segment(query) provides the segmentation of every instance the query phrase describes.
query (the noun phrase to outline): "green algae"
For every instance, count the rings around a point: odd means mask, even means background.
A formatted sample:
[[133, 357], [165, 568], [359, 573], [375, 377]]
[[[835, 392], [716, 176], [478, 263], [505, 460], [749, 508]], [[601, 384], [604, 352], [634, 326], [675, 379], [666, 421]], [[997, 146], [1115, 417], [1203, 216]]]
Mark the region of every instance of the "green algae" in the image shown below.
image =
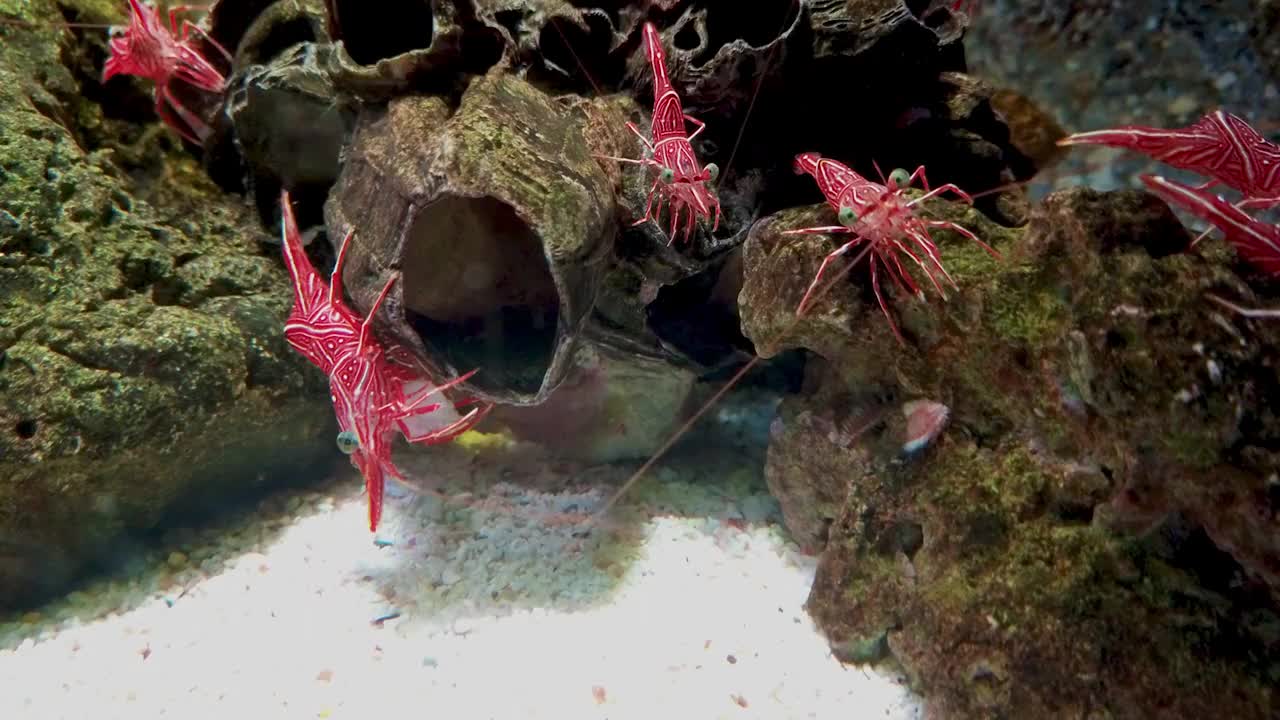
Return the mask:
[[[87, 152], [78, 141], [87, 106], [75, 75], [64, 65], [70, 34], [63, 30], [4, 27], [0, 29], [0, 215], [0, 373], [0, 537], [21, 537], [34, 554], [0, 559], [0, 607], [30, 599], [30, 590], [54, 588], [124, 532], [152, 527], [166, 512], [208, 499], [232, 496], [274, 478], [295, 478], [296, 468], [326, 457], [331, 414], [323, 377], [288, 347], [279, 331], [292, 300], [286, 273], [274, 258], [261, 256], [263, 233], [243, 206], [214, 189], [188, 155], [157, 152], [158, 165], [141, 181], [119, 169], [111, 144]], [[52, 3], [0, 4], [0, 11], [36, 24], [61, 20]], [[81, 20], [94, 21], [103, 10], [83, 3]]]
[[[1013, 688], [1003, 703], [1059, 708], [1081, 702], [1071, 695], [1099, 696], [1095, 702], [1121, 716], [1151, 706], [1149, 696], [1135, 705], [1083, 678], [1103, 679], [1111, 663], [1122, 666], [1136, 688], [1152, 693], [1174, 692], [1191, 696], [1178, 702], [1185, 711], [1226, 688], [1239, 700], [1234, 717], [1257, 717], [1270, 703], [1271, 691], [1263, 679], [1253, 675], [1247, 652], [1205, 664], [1201, 648], [1215, 638], [1234, 638], [1234, 631], [1220, 601], [1199, 588], [1199, 580], [1167, 564], [1139, 539], [1117, 537], [1092, 526], [1067, 524], [1049, 514], [1028, 515], [1026, 502], [999, 504], [1006, 533], [1001, 544], [974, 542], [962, 536], [944, 551], [952, 560], [943, 564], [920, 558], [921, 573], [941, 572], [925, 581], [917, 601], [935, 624], [969, 618], [966, 630], [988, 624], [979, 660], [997, 658], [1011, 672], [1022, 663], [1048, 663], [1047, 672], [1061, 677], [1051, 683]], [[1033, 497], [1049, 483], [1047, 474], [1025, 449], [1006, 449], [1000, 459], [968, 449], [953, 449], [930, 473], [938, 484], [993, 488], [999, 496]], [[991, 503], [955, 504], [955, 492], [947, 491], [939, 500], [950, 508], [934, 515], [953, 527], [962, 527], [992, 512]], [[904, 629], [903, 633], [931, 633], [931, 642], [946, 643], [942, 624]], [[1191, 631], [1168, 623], [1176, 615], [1190, 621]], [[953, 698], [958, 705], [982, 705], [979, 694], [970, 699]], [[1041, 674], [1035, 668], [1023, 667], [1020, 674], [1029, 679]]]
[[[1199, 579], [1169, 564], [1148, 540], [1114, 535], [1094, 526], [1055, 516], [1043, 500], [1058, 471], [1020, 443], [986, 450], [957, 442], [941, 444], [907, 483], [884, 481], [865, 487], [843, 518], [864, 517], [868, 497], [880, 517], [906, 516], [923, 526], [924, 545], [908, 557], [877, 551], [893, 524], [838, 521], [807, 606], [833, 635], [833, 648], [849, 661], [878, 660], [878, 637], [947, 717], [1074, 717], [1092, 711], [1125, 718], [1160, 704], [1173, 717], [1202, 717], [1213, 708], [1233, 717], [1263, 717], [1274, 693], [1254, 658], [1258, 649], [1237, 633], [1229, 601], [1201, 587]], [[1205, 648], [1213, 646], [1221, 653], [1206, 662]]]
[[[485, 184], [499, 189], [502, 196], [537, 203], [533, 208], [523, 208], [540, 227], [556, 233], [546, 239], [551, 245], [547, 252], [556, 257], [577, 249], [560, 247], [573, 239], [600, 235], [598, 213], [583, 211], [596, 208], [601, 192], [602, 171], [586, 145], [580, 122], [564, 122], [553, 102], [535, 86], [505, 73], [492, 73], [474, 81], [463, 96], [462, 103], [454, 117], [459, 126], [458, 132], [470, 140], [456, 152], [459, 176], [484, 180]], [[571, 182], [553, 182], [535, 169], [547, 166], [552, 157], [557, 174]]]

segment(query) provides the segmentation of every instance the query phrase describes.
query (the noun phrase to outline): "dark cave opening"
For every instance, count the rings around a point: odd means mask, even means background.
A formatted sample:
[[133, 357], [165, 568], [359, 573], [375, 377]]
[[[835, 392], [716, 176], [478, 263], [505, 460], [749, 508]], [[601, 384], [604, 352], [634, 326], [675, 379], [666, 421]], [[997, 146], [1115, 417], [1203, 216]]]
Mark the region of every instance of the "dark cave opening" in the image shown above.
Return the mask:
[[32, 419], [23, 419], [14, 424], [14, 431], [17, 436], [22, 439], [31, 439], [36, 435], [38, 428], [38, 422]]
[[586, 29], [562, 18], [551, 18], [540, 28], [538, 41], [544, 63], [529, 69], [528, 79], [536, 84], [544, 84], [558, 90], [573, 92], [605, 92], [618, 86], [625, 71], [625, 58], [613, 54], [614, 27], [609, 17], [603, 13], [583, 13]]
[[[430, 48], [434, 35], [434, 18], [431, 3], [414, 0], [383, 0], [377, 12], [371, 12], [365, 7], [356, 8], [361, 3], [350, 0], [333, 0], [332, 7], [341, 30], [341, 38], [351, 58], [361, 64], [373, 64], [382, 59], [394, 57], [413, 50]], [[396, 22], [386, 22], [387, 17], [394, 17]]]
[[709, 4], [707, 15], [708, 46], [714, 50], [739, 39], [756, 48], [763, 47], [774, 41], [793, 24], [800, 9], [800, 4], [791, 0], [763, 0], [751, 3], [750, 12], [745, 12], [741, 0], [720, 0]]
[[732, 281], [721, 283], [721, 275], [735, 270], [726, 264], [726, 269], [718, 273], [700, 273], [660, 288], [654, 301], [646, 307], [647, 320], [654, 333], [701, 365], [712, 367], [733, 360], [738, 351], [747, 356], [754, 355], [754, 346], [742, 333], [736, 305], [736, 292], [726, 292], [725, 287], [732, 287]]

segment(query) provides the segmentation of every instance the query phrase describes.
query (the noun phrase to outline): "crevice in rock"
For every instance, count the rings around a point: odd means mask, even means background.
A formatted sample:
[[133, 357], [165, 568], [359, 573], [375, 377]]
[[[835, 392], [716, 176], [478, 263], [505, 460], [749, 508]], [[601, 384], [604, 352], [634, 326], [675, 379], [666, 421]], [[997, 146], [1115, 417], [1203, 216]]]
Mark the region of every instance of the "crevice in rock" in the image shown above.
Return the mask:
[[33, 438], [36, 434], [38, 430], [38, 423], [35, 419], [25, 418], [16, 422], [14, 426], [14, 432], [20, 439], [27, 440]]
[[517, 39], [521, 36], [523, 21], [525, 14], [523, 10], [517, 9], [510, 9], [506, 10], [501, 10], [494, 13], [494, 20], [509, 33], [513, 39]]
[[[764, 47], [773, 42], [795, 22], [795, 17], [800, 11], [800, 4], [791, 0], [772, 0], [753, 2], [749, 12], [744, 12], [742, 5], [738, 0], [718, 0], [708, 5], [705, 24], [707, 39], [701, 53], [691, 59], [695, 65], [706, 65], [724, 46], [739, 40], [754, 48]], [[690, 29], [688, 24], [680, 32]]]
[[967, 530], [961, 542], [962, 546], [974, 550], [999, 546], [1007, 541], [1010, 529], [1005, 518], [995, 513], [979, 513], [972, 518], [968, 524]]
[[912, 15], [918, 19], [921, 19], [923, 15], [929, 11], [935, 0], [904, 0], [904, 4]]
[[275, 57], [294, 45], [303, 43], [320, 41], [310, 21], [302, 17], [277, 23], [271, 29], [267, 36], [253, 48], [252, 57], [245, 57], [244, 61], [256, 64], [264, 63]]
[[674, 46], [678, 49], [686, 51], [694, 51], [703, 46], [703, 37], [697, 32], [697, 28], [691, 24], [686, 24], [676, 33], [673, 39]]
[[1081, 503], [1060, 502], [1053, 505], [1053, 515], [1061, 522], [1068, 525], [1090, 525], [1093, 521], [1095, 506]]
[[251, 26], [279, 0], [237, 0], [233, 2], [222, 0], [212, 4], [207, 22], [211, 37], [231, 53], [235, 53], [239, 44]]
[[[61, 60], [77, 83], [81, 99], [101, 106], [104, 117], [142, 126], [155, 121], [154, 104], [149, 83], [132, 82], [125, 78], [113, 79], [109, 89], [101, 82], [102, 70], [109, 53], [106, 33], [94, 29], [70, 28], [68, 32], [70, 40], [61, 45]], [[86, 23], [101, 22], [103, 18], [83, 15], [74, 9], [61, 7], [61, 13], [68, 23]], [[88, 137], [89, 145], [86, 149], [99, 147], [102, 137]], [[59, 98], [73, 103], [77, 98]], [[83, 134], [77, 128], [72, 128], [79, 135]]]
[[619, 86], [625, 71], [625, 60], [611, 52], [615, 37], [614, 25], [608, 15], [602, 12], [584, 12], [582, 16], [585, 28], [563, 17], [550, 17], [538, 32], [538, 44], [541, 56], [539, 63], [530, 68], [528, 78], [533, 84], [557, 91], [583, 93], [607, 92]]
[[735, 302], [723, 302], [715, 296], [721, 273], [706, 272], [693, 275], [659, 289], [655, 300], [646, 307], [647, 322], [655, 334], [695, 361], [707, 367], [714, 367], [734, 358], [735, 350], [754, 356], [754, 346], [742, 332]]
[[923, 532], [923, 526], [918, 522], [911, 520], [898, 520], [889, 525], [880, 535], [878, 539], [878, 549], [882, 554], [891, 555], [901, 552], [910, 560], [914, 560], [915, 555], [923, 546], [924, 539]]

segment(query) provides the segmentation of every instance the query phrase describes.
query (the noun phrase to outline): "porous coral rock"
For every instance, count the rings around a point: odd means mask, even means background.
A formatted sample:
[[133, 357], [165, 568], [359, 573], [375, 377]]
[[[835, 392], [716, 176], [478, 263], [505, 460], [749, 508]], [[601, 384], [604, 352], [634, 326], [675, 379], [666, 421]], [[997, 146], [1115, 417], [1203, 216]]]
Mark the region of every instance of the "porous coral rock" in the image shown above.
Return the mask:
[[[799, 346], [820, 355], [807, 372], [805, 393], [784, 400], [771, 442], [766, 475], [797, 538], [824, 552], [808, 605], [840, 654], [863, 661], [891, 651], [946, 717], [1129, 717], [1159, 706], [1172, 717], [1266, 717], [1273, 700], [1268, 678], [1280, 671], [1280, 648], [1266, 628], [1276, 621], [1278, 521], [1269, 482], [1279, 469], [1272, 448], [1280, 431], [1266, 398], [1277, 396], [1277, 329], [1265, 323], [1226, 317], [1202, 296], [1206, 290], [1246, 292], [1221, 246], [1186, 255], [1190, 236], [1162, 202], [1143, 192], [1076, 189], [1048, 196], [1024, 229], [1000, 228], [962, 205], [929, 202], [921, 211], [968, 226], [1003, 254], [999, 262], [954, 233], [936, 232], [943, 262], [961, 287], [945, 303], [932, 293], [920, 304], [881, 282], [909, 342], [906, 349], [896, 344], [859, 268], [796, 320], [794, 308], [832, 240], [819, 236], [783, 236], [780, 230], [831, 221], [829, 207], [787, 210], [759, 223], [746, 243], [741, 305], [745, 331], [764, 356]], [[925, 397], [950, 407], [951, 421], [934, 447], [913, 458], [903, 456], [900, 403]]]

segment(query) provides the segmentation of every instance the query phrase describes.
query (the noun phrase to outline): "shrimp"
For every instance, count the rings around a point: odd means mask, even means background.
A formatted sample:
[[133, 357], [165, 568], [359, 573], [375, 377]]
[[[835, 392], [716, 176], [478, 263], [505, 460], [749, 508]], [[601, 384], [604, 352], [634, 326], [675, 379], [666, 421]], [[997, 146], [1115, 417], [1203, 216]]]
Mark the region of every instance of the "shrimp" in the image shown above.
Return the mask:
[[[706, 185], [718, 178], [718, 167], [712, 162], [700, 168], [691, 141], [706, 128], [705, 124], [685, 114], [678, 94], [672, 86], [668, 75], [660, 37], [653, 23], [645, 23], [643, 31], [647, 56], [654, 74], [654, 105], [650, 133], [652, 139], [645, 137], [633, 122], [625, 125], [642, 140], [650, 157], [640, 160], [603, 156], [596, 157], [645, 165], [660, 169], [650, 189], [645, 215], [632, 225], [639, 225], [651, 219], [656, 220], [664, 199], [668, 202], [671, 214], [671, 227], [668, 244], [674, 241], [681, 212], [687, 212], [687, 222], [683, 230], [686, 241], [693, 234], [696, 219], [714, 217], [713, 232], [718, 228], [721, 215], [719, 200]], [[685, 120], [697, 126], [692, 134], [687, 134]], [[655, 208], [655, 195], [659, 199]]]
[[[839, 225], [787, 230], [782, 234], [854, 234], [854, 238], [827, 255], [796, 310], [797, 317], [803, 314], [829, 265], [865, 239], [872, 251], [870, 272], [873, 292], [899, 343], [906, 345], [881, 293], [878, 267], [883, 264], [899, 287], [920, 298], [924, 294], [911, 275], [903, 269], [900, 254], [905, 255], [919, 267], [942, 296], [946, 297], [935, 270], [955, 289], [956, 284], [941, 263], [936, 246], [928, 232], [929, 227], [950, 229], [976, 242], [998, 260], [1000, 255], [969, 230], [949, 221], [921, 219], [912, 211], [920, 202], [950, 191], [967, 203], [972, 204], [971, 197], [952, 183], [930, 190], [923, 165], [910, 175], [903, 169], [894, 169], [885, 185], [872, 182], [841, 163], [810, 152], [795, 156], [794, 172], [812, 175], [832, 208], [836, 210]], [[903, 193], [919, 177], [926, 191], [925, 195], [913, 200], [905, 200]]]

